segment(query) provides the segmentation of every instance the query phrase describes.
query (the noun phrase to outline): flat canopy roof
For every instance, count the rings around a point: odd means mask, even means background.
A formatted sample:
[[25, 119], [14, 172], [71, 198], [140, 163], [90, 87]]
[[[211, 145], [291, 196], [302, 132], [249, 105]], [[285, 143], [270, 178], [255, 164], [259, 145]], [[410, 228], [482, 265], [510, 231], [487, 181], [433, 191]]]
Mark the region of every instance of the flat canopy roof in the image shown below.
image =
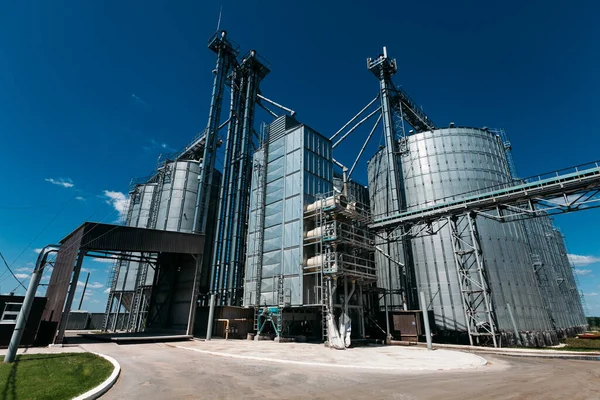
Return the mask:
[[74, 239], [80, 243], [80, 248], [87, 251], [111, 251], [169, 253], [192, 254], [202, 254], [204, 245], [204, 235], [133, 227], [119, 225], [90, 222], [85, 222], [60, 241], [61, 246]]

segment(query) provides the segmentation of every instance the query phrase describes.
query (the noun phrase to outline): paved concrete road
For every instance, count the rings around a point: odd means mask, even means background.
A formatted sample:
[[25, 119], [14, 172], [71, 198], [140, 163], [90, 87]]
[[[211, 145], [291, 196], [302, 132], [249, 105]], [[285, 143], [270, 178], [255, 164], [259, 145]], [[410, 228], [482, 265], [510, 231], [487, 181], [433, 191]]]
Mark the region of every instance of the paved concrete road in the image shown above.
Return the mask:
[[[169, 344], [120, 345], [104, 343], [100, 344], [84, 344], [83, 348], [112, 356], [121, 363], [122, 373], [116, 385], [105, 395], [105, 399], [349, 399], [465, 399], [478, 397], [484, 399], [600, 399], [600, 362], [582, 361], [485, 356], [489, 362], [487, 366], [455, 371], [422, 372], [424, 371], [356, 369], [341, 368], [335, 365], [323, 366], [266, 362], [244, 358], [234, 358], [178, 348], [173, 346], [205, 348], [201, 342], [181, 342]], [[269, 346], [286, 346], [270, 342]]]

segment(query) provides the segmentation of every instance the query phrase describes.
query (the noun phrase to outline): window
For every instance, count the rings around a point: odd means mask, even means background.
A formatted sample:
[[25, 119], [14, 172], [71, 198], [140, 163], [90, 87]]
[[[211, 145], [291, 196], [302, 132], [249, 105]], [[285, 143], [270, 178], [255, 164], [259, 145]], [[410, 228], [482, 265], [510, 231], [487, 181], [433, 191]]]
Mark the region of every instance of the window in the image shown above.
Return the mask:
[[22, 303], [5, 303], [4, 311], [0, 320], [0, 323], [15, 323], [22, 306]]

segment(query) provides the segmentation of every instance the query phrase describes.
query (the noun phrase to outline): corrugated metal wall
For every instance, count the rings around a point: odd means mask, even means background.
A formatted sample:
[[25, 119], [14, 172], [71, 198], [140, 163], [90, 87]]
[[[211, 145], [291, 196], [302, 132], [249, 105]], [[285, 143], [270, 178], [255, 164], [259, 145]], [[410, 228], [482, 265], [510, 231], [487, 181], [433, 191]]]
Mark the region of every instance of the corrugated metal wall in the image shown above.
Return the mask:
[[[303, 287], [311, 284], [303, 279], [302, 268], [304, 256], [303, 251], [303, 212], [307, 204], [314, 202], [317, 195], [333, 192], [333, 167], [330, 141], [305, 125], [300, 125], [289, 117], [282, 117], [273, 122], [269, 128], [269, 143], [265, 162], [266, 172], [266, 182], [264, 198], [264, 229], [262, 233], [262, 263], [260, 304], [277, 305], [277, 280], [280, 275], [284, 275], [284, 290], [292, 305], [303, 305], [308, 294], [303, 293]], [[257, 164], [264, 155], [262, 150], [255, 152], [251, 194], [248, 238], [247, 242], [248, 256], [246, 266], [245, 290], [244, 301], [247, 306], [254, 303], [252, 292], [256, 290], [253, 279], [257, 274], [255, 249], [259, 248], [256, 242], [256, 220], [257, 200], [256, 189]]]
[[[572, 326], [576, 321], [570, 316], [577, 307], [557, 286], [554, 277], [542, 291], [535, 272], [532, 254], [540, 253], [545, 265], [561, 265], [557, 241], [546, 236], [553, 230], [549, 222], [532, 221], [500, 223], [479, 216], [477, 226], [499, 328], [510, 332], [512, 328], [505, 303], [511, 303], [519, 330], [547, 331], [553, 328], [547, 307], [553, 311], [557, 326]], [[487, 131], [469, 128], [449, 128], [415, 134], [408, 138], [408, 152], [400, 158], [403, 181], [401, 185], [407, 210], [414, 209], [459, 198], [467, 193], [472, 194], [512, 180], [503, 145], [497, 136]], [[445, 330], [464, 331], [465, 323], [452, 249], [449, 228], [444, 228], [437, 234], [411, 239], [411, 247], [419, 290], [426, 292], [426, 302], [431, 302], [438, 327]], [[373, 213], [377, 215], [386, 215], [396, 210], [389, 210], [387, 161], [382, 150], [369, 161], [369, 188]], [[378, 253], [376, 260], [380, 274], [378, 285], [395, 288], [399, 277], [388, 270], [388, 262]], [[398, 243], [387, 246], [389, 254], [403, 262], [402, 245]], [[544, 296], [552, 303], [548, 307]], [[561, 274], [566, 275], [566, 270], [562, 267]]]

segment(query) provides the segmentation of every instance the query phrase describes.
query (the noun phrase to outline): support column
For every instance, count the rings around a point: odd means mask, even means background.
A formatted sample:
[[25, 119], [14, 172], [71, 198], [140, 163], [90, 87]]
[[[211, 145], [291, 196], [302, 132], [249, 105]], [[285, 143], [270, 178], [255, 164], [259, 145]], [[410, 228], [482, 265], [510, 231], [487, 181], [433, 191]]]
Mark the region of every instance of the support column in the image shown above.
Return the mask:
[[53, 344], [58, 344], [63, 345], [64, 335], [68, 321], [69, 315], [74, 298], [81, 269], [87, 250], [80, 249], [76, 264], [73, 271], [73, 275], [69, 291], [59, 325], [58, 331]]

